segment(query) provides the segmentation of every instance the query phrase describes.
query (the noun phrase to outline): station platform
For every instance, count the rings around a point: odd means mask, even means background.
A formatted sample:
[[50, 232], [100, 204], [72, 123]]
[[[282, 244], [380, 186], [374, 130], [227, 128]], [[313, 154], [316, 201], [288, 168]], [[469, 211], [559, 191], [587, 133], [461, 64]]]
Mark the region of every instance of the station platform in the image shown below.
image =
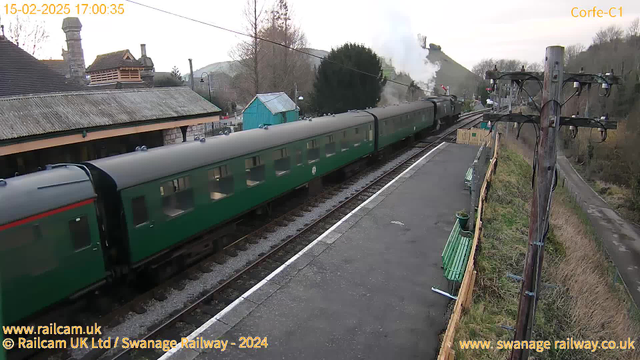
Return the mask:
[[[227, 350], [178, 347], [168, 352], [160, 359], [184, 360], [199, 359], [341, 359], [347, 358], [384, 359], [428, 359], [437, 357], [439, 345], [438, 335], [446, 328], [445, 315], [449, 299], [432, 291], [432, 286], [447, 291], [448, 285], [441, 268], [441, 254], [455, 220], [455, 211], [469, 208], [469, 192], [464, 185], [464, 177], [478, 150], [476, 146], [444, 143], [433, 150], [362, 205], [340, 221], [288, 262], [190, 335], [189, 339], [228, 340]], [[239, 348], [241, 337], [267, 337], [267, 348], [253, 349]]]

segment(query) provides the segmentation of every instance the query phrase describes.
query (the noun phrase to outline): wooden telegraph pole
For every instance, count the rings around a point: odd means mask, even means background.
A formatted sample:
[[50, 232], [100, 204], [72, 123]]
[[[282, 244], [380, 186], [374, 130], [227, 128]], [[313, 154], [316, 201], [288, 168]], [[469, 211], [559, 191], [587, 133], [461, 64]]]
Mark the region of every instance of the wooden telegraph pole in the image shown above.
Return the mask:
[[[519, 341], [530, 339], [533, 326], [540, 285], [540, 277], [542, 268], [545, 237], [549, 224], [549, 218], [552, 190], [554, 183], [556, 160], [556, 143], [555, 139], [559, 128], [563, 77], [563, 64], [564, 48], [559, 46], [551, 46], [546, 49], [544, 76], [540, 120], [540, 138], [537, 151], [538, 163], [535, 172], [535, 183], [531, 205], [529, 234], [527, 254], [525, 260], [523, 282], [520, 294], [520, 299], [514, 340]], [[513, 349], [510, 360], [523, 360], [528, 358], [528, 349]]]
[[[537, 303], [540, 295], [540, 284], [543, 261], [544, 247], [549, 224], [552, 193], [556, 180], [557, 141], [560, 127], [564, 125], [569, 126], [577, 135], [577, 127], [599, 128], [603, 142], [606, 138], [606, 129], [617, 129], [616, 121], [601, 121], [597, 118], [561, 116], [561, 108], [564, 102], [581, 93], [582, 89], [589, 89], [594, 84], [602, 87], [605, 91], [603, 96], [610, 96], [610, 86], [620, 84], [620, 79], [611, 72], [604, 74], [564, 73], [563, 65], [564, 47], [552, 46], [546, 48], [545, 66], [544, 73], [528, 73], [524, 68], [519, 72], [502, 73], [495, 69], [487, 72], [485, 78], [494, 80], [497, 87], [497, 81], [512, 81], [522, 89], [526, 81], [543, 79], [543, 84], [541, 104], [538, 108], [540, 115], [524, 115], [520, 113], [489, 113], [482, 115], [485, 120], [495, 122], [516, 122], [521, 124], [532, 123], [539, 128], [539, 137], [534, 162], [534, 184], [530, 215], [528, 246], [522, 279], [522, 287], [520, 293], [514, 340], [519, 341], [531, 341]], [[513, 349], [509, 360], [527, 360], [529, 355], [529, 349]], [[566, 100], [562, 100], [562, 88], [567, 81], [573, 83], [576, 92]]]

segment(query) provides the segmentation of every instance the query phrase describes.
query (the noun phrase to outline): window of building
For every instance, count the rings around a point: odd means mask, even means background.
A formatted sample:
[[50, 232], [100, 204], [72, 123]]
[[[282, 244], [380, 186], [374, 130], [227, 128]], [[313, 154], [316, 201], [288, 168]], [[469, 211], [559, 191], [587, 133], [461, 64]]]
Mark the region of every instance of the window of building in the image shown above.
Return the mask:
[[73, 247], [76, 251], [89, 247], [91, 244], [91, 235], [87, 217], [86, 215], [82, 215], [84, 216], [77, 217], [69, 221], [68, 224], [71, 236], [71, 239]]
[[164, 182], [160, 188], [162, 199], [163, 212], [170, 217], [175, 217], [193, 208], [194, 205], [193, 190], [190, 185], [190, 177], [187, 176]]
[[287, 148], [281, 148], [273, 152], [274, 163], [274, 167], [276, 176], [280, 176], [286, 174], [290, 171], [291, 167], [291, 162]]
[[329, 157], [335, 154], [336, 150], [336, 146], [334, 138], [334, 135], [327, 135], [329, 136], [326, 136], [325, 153], [325, 157]]
[[139, 196], [132, 199], [131, 203], [132, 213], [133, 222], [134, 226], [137, 226], [148, 222], [148, 214], [144, 196]]
[[215, 201], [223, 198], [233, 194], [234, 190], [234, 180], [232, 175], [229, 170], [228, 165], [223, 165], [218, 167], [208, 170], [209, 189], [210, 195], [210, 199]]
[[348, 134], [348, 130], [342, 131], [340, 144], [341, 146], [341, 151], [345, 151], [349, 150], [350, 142], [349, 136]]
[[260, 156], [253, 156], [245, 159], [246, 183], [248, 187], [252, 187], [257, 185], [265, 181], [265, 166], [262, 161]]
[[[40, 230], [38, 225], [25, 225], [9, 230], [3, 230], [3, 237], [0, 243], [0, 251], [4, 252], [5, 251], [22, 247], [27, 246], [31, 244], [40, 237]], [[5, 238], [4, 232], [8, 233]]]
[[298, 166], [303, 165], [303, 161], [302, 150], [299, 148], [297, 148], [296, 151], [296, 162]]
[[308, 163], [312, 163], [318, 161], [320, 157], [320, 154], [319, 149], [317, 144], [317, 140], [311, 140], [307, 142], [307, 155]]

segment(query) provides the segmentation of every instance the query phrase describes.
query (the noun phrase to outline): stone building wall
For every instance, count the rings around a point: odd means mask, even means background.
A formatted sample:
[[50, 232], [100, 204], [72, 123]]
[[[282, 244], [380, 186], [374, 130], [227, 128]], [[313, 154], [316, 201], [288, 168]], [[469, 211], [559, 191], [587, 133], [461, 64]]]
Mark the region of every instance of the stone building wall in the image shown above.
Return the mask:
[[[183, 142], [183, 138], [182, 133], [180, 128], [174, 128], [162, 130], [163, 133], [164, 145], [168, 145], [175, 144]], [[186, 141], [193, 141], [196, 136], [200, 138], [205, 136], [205, 124], [199, 124], [195, 125], [188, 126], [186, 137]]]

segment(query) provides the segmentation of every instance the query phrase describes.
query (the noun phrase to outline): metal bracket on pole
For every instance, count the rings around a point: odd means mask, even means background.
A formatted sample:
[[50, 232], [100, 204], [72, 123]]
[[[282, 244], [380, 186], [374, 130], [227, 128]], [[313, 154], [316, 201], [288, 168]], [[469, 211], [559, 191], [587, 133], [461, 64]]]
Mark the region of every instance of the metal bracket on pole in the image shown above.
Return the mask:
[[516, 281], [520, 282], [524, 279], [522, 277], [514, 274], [508, 273], [507, 276], [508, 277]]

